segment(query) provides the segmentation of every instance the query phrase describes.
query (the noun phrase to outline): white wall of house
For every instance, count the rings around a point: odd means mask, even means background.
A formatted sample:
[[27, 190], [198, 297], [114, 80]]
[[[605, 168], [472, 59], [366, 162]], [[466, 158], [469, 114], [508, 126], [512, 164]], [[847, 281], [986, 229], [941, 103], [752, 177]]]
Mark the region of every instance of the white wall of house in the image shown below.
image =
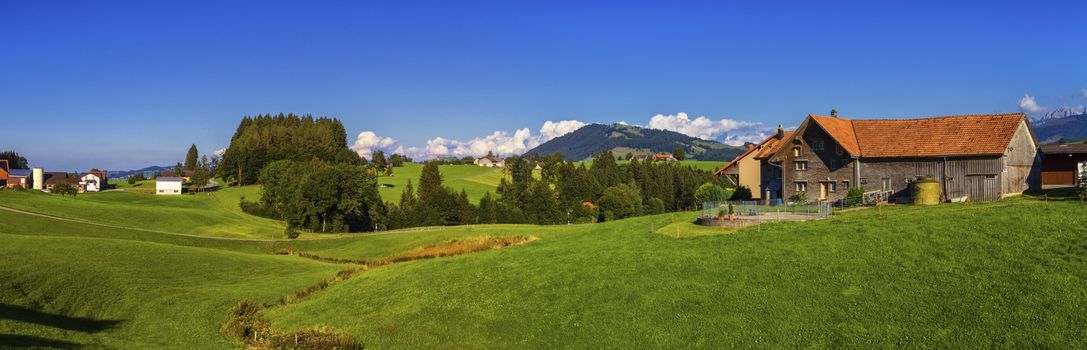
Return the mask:
[[156, 195], [178, 195], [182, 194], [182, 181], [156, 181]]
[[85, 188], [85, 192], [97, 192], [101, 191], [104, 184], [102, 183], [101, 178], [94, 174], [87, 174], [80, 178], [80, 184]]

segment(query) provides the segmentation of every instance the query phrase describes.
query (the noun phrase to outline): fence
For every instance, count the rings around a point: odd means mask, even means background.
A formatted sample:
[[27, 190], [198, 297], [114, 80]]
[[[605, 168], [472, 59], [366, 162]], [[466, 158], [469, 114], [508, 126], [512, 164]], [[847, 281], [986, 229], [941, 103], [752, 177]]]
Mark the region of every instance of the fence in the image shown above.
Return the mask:
[[752, 216], [764, 214], [804, 214], [821, 217], [828, 217], [833, 215], [833, 207], [832, 203], [825, 201], [804, 204], [790, 203], [784, 203], [769, 205], [761, 203], [757, 201], [715, 201], [702, 203], [702, 217], [713, 217], [728, 216], [728, 206], [731, 205], [733, 213], [738, 216]]

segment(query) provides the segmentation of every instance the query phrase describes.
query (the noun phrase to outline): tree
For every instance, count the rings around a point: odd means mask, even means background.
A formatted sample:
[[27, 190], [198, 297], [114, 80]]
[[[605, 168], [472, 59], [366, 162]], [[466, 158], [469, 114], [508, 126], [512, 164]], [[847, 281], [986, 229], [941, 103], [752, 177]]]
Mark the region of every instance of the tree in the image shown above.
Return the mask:
[[54, 185], [50, 191], [51, 193], [59, 195], [69, 195], [74, 197], [78, 194], [78, 189], [70, 183], [66, 181], [60, 181]]
[[617, 186], [613, 186], [605, 189], [604, 194], [599, 201], [599, 207], [604, 213], [605, 220], [610, 221], [641, 215], [643, 211], [642, 198], [638, 189], [628, 184], [622, 184]]
[[137, 174], [131, 175], [127, 177], [127, 182], [131, 185], [133, 185], [141, 181], [147, 180], [146, 179], [142, 173]]
[[674, 150], [673, 154], [676, 159], [680, 161], [682, 161], [686, 159], [686, 154], [683, 148], [679, 147], [678, 147]]
[[379, 150], [377, 150], [372, 153], [371, 162], [379, 171], [383, 170], [388, 166], [386, 158], [384, 152]]
[[719, 186], [711, 183], [705, 183], [698, 187], [694, 195], [696, 205], [701, 205], [707, 202], [719, 202], [728, 201], [733, 193], [729, 193]]
[[544, 181], [536, 181], [529, 194], [526, 211], [536, 224], [556, 224], [564, 222], [563, 218], [564, 214], [557, 197], [551, 189], [549, 184]]
[[493, 224], [498, 223], [497, 208], [497, 204], [488, 190], [481, 199], [479, 206], [478, 223], [483, 224]]
[[646, 214], [660, 214], [665, 212], [665, 204], [661, 199], [653, 197], [655, 198], [651, 198], [647, 201], [646, 210]]
[[420, 202], [427, 203], [433, 202], [435, 199], [443, 189], [442, 183], [443, 179], [437, 163], [433, 162], [427, 162], [424, 166], [419, 181], [419, 185], [418, 194]]
[[179, 177], [183, 177], [184, 175], [184, 171], [183, 173], [184, 168], [182, 163], [178, 162], [173, 169], [175, 173], [175, 176]]
[[196, 145], [192, 144], [187, 153], [183, 166], [183, 170], [194, 171], [198, 165], [199, 158], [199, 154]]
[[190, 192], [198, 192], [203, 190], [209, 183], [211, 179], [210, 166], [210, 162], [207, 156], [202, 156], [192, 171], [194, 171], [190, 179]]
[[5, 151], [0, 153], [0, 159], [7, 160], [11, 169], [25, 169], [29, 168], [28, 163], [26, 158], [21, 156], [15, 151]]

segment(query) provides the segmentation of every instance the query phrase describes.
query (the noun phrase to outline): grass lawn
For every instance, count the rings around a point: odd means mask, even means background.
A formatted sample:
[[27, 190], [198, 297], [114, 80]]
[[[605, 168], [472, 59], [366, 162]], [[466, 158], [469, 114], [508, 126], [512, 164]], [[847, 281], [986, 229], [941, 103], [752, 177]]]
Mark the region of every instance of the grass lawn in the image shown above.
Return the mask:
[[298, 328], [320, 323], [347, 330], [376, 348], [551, 348], [570, 346], [589, 348], [870, 347], [1084, 347], [1087, 334], [1087, 220], [1082, 203], [1013, 199], [995, 203], [946, 205], [924, 208], [904, 206], [854, 212], [823, 221], [778, 223], [730, 234], [675, 239], [651, 229], [672, 223], [668, 215], [585, 226], [561, 232], [540, 228], [539, 241], [511, 248], [443, 259], [405, 263], [374, 269], [294, 305], [271, 310], [268, 317], [279, 327]]
[[231, 187], [214, 192], [169, 196], [164, 196], [126, 191], [79, 194], [75, 197], [67, 197], [33, 191], [0, 191], [0, 204], [13, 208], [57, 216], [126, 227], [223, 237], [264, 238], [281, 238], [285, 228], [281, 222], [242, 213], [237, 203], [241, 196], [248, 198], [256, 197], [258, 187]]
[[[728, 163], [727, 161], [710, 161], [688, 160], [682, 160], [674, 163], [684, 166], [690, 166], [702, 170], [713, 172], [719, 169]], [[583, 164], [587, 167], [591, 167], [591, 162], [575, 162], [575, 165], [579, 165]], [[617, 163], [622, 165], [629, 164], [630, 161], [626, 160], [618, 160]]]
[[[240, 345], [218, 333], [231, 306], [241, 299], [275, 300], [329, 278], [345, 267], [271, 253], [284, 247], [324, 257], [361, 260], [377, 259], [459, 237], [531, 235], [540, 240], [502, 249], [372, 268], [295, 303], [268, 309], [265, 317], [278, 329], [293, 330], [325, 325], [352, 334], [371, 348], [799, 348], [929, 347], [1080, 348], [1087, 346], [1087, 221], [1082, 202], [1017, 198], [991, 203], [948, 204], [931, 207], [897, 206], [851, 212], [821, 221], [775, 223], [741, 230], [706, 229], [689, 224], [698, 213], [666, 214], [599, 224], [551, 226], [483, 225], [407, 233], [366, 235], [330, 240], [279, 242], [244, 241], [169, 235], [61, 221], [0, 211], [0, 255], [5, 257], [0, 283], [0, 343], [119, 348], [164, 348], [184, 344], [190, 348], [236, 348]], [[44, 202], [26, 193], [0, 192], [0, 204], [26, 201], [64, 208], [127, 208], [133, 202], [80, 196], [73, 200]], [[211, 202], [230, 202], [257, 191], [247, 186]], [[177, 219], [148, 215], [142, 225], [163, 226]], [[144, 207], [164, 206], [147, 198]], [[206, 206], [195, 201], [176, 207]]]
[[[444, 185], [458, 191], [462, 189], [466, 191], [471, 202], [477, 203], [488, 190], [494, 196], [500, 180], [504, 176], [499, 169], [489, 168], [472, 165], [441, 165], [439, 169], [443, 177]], [[398, 202], [409, 179], [417, 190], [418, 183], [424, 165], [415, 163], [404, 163], [403, 167], [394, 168], [393, 176], [382, 176], [378, 178], [379, 184], [395, 186], [390, 188], [379, 188], [379, 192], [385, 201]]]

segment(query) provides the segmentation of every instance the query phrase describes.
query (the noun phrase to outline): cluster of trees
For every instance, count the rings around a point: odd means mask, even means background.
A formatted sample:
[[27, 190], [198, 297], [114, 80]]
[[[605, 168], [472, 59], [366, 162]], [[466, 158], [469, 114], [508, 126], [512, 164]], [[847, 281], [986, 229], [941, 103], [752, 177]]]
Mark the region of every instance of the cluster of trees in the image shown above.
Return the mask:
[[[201, 156], [195, 144], [192, 144], [187, 153], [184, 163], [179, 162], [174, 166], [174, 171], [177, 176], [184, 176], [189, 173], [189, 181], [185, 184], [189, 189], [190, 192], [199, 192], [205, 189], [215, 175], [221, 160], [216, 154], [209, 158], [207, 155]], [[144, 180], [142, 173], [137, 179], [133, 179], [133, 175], [129, 177], [129, 183], [134, 184], [135, 182]]]
[[384, 173], [387, 176], [393, 176], [393, 168], [398, 167], [402, 167], [403, 163], [413, 161], [410, 157], [398, 154], [393, 154], [387, 158], [384, 152], [380, 150], [372, 152], [369, 162], [363, 159], [363, 164], [369, 164], [380, 173]]
[[341, 122], [333, 118], [315, 118], [309, 115], [280, 114], [274, 115], [261, 115], [243, 118], [231, 140], [230, 146], [226, 150], [218, 167], [218, 175], [225, 180], [242, 184], [252, 184], [258, 181], [262, 169], [269, 163], [279, 160], [307, 161], [317, 159], [332, 164], [361, 164], [361, 158], [348, 147], [346, 132]]
[[[653, 214], [693, 208], [701, 203], [695, 197], [695, 187], [707, 183], [720, 189], [720, 180], [709, 172], [675, 164], [632, 161], [629, 165], [619, 166], [611, 152], [604, 152], [594, 157], [591, 166], [564, 161], [561, 154], [539, 157], [511, 157], [506, 159], [507, 178], [500, 181], [496, 197], [487, 192], [477, 205], [470, 203], [465, 192], [457, 192], [443, 185], [437, 162], [427, 162], [417, 190], [409, 184], [405, 189], [399, 203], [385, 203], [389, 210], [389, 228], [439, 225], [509, 223], [557, 224], [621, 219], [646, 214]], [[533, 172], [538, 164], [541, 169], [537, 177]]]
[[316, 159], [307, 161], [279, 160], [267, 164], [260, 172], [258, 179], [263, 185], [260, 203], [243, 202], [242, 207], [246, 212], [287, 221], [289, 237], [299, 230], [313, 232], [351, 232], [384, 230], [388, 228], [388, 217], [387, 210], [378, 193], [374, 167], [344, 163], [335, 164]]
[[26, 158], [21, 156], [15, 151], [4, 151], [0, 153], [0, 159], [7, 160], [10, 168], [15, 169], [29, 169], [28, 163]]

